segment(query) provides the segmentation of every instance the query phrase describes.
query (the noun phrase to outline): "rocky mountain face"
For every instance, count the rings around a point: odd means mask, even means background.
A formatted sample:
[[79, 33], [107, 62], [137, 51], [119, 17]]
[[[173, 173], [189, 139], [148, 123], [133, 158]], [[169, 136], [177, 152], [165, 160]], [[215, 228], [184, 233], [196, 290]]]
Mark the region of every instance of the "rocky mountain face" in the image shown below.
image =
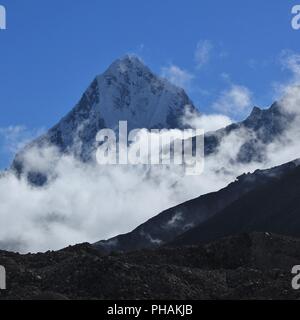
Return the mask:
[[234, 235], [243, 232], [272, 232], [296, 237], [300, 237], [300, 217], [299, 213], [300, 207], [300, 172], [299, 161], [296, 162], [297, 166], [292, 170], [287, 172], [278, 179], [272, 180], [265, 184], [258, 186], [235, 201], [222, 210], [219, 211], [217, 215], [183, 234], [173, 241], [173, 246], [195, 244], [219, 239], [225, 236]]
[[[203, 225], [206, 221], [210, 221], [214, 216], [217, 221], [221, 212], [231, 205], [251, 192], [262, 189], [266, 186], [275, 184], [285, 176], [293, 172], [299, 164], [297, 160], [281, 166], [266, 170], [258, 170], [252, 174], [245, 174], [237, 178], [237, 180], [218, 192], [210, 193], [167, 210], [163, 212], [141, 225], [131, 232], [127, 234], [121, 235], [105, 241], [101, 241], [95, 244], [95, 246], [105, 252], [120, 251], [130, 251], [148, 248], [156, 248], [172, 241], [176, 238], [183, 234], [193, 233], [198, 234], [197, 226]], [[217, 225], [222, 229], [224, 225], [223, 220]], [[237, 233], [240, 226], [236, 225]], [[268, 195], [272, 198], [272, 192]], [[258, 203], [254, 199], [252, 203]], [[280, 233], [280, 229], [275, 231]], [[207, 231], [208, 235], [212, 231]], [[229, 220], [228, 225], [232, 222]], [[214, 241], [214, 238], [209, 239]]]
[[244, 139], [236, 158], [232, 160], [242, 163], [248, 163], [252, 161], [260, 162], [264, 160], [266, 147], [271, 143], [277, 139], [288, 130], [290, 124], [295, 118], [295, 114], [286, 112], [284, 108], [280, 103], [276, 102], [268, 109], [261, 109], [255, 106], [249, 117], [245, 120], [239, 123], [235, 123], [223, 129], [221, 129], [215, 132], [207, 133], [205, 137], [205, 155], [211, 155], [216, 151], [218, 147], [222, 145], [223, 140], [231, 134], [244, 135], [243, 140]]
[[190, 299], [198, 300], [215, 299], [299, 299], [300, 292], [292, 289], [291, 283], [293, 276], [291, 272], [293, 266], [299, 264], [300, 256], [300, 240], [264, 233], [258, 234], [254, 233], [230, 237], [217, 242], [192, 247], [164, 248], [152, 251], [144, 250], [126, 254], [102, 255], [100, 251], [87, 244], [78, 245], [56, 252], [32, 255], [22, 255], [0, 251], [0, 264], [6, 266], [7, 272], [7, 290], [0, 292], [0, 299], [32, 299], [41, 300], [98, 299], [106, 300], [151, 299], [179, 300]]

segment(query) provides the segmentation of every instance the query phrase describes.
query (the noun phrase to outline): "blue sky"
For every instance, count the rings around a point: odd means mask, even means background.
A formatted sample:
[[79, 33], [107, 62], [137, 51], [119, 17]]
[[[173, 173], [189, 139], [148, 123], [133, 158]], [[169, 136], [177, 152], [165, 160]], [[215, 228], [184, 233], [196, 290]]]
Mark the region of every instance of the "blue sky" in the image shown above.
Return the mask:
[[[5, 6], [7, 11], [7, 30], [0, 32], [0, 132], [10, 132], [10, 139], [14, 140], [20, 134], [28, 139], [42, 128], [47, 128], [53, 125], [73, 107], [96, 74], [103, 72], [113, 60], [127, 53], [134, 53], [140, 56], [156, 73], [171, 76], [180, 75], [180, 80], [199, 109], [207, 113], [216, 112], [213, 107], [224, 92], [234, 85], [245, 88], [252, 93], [251, 103], [264, 107], [272, 103], [274, 96], [273, 83], [286, 81], [290, 75], [288, 71], [283, 69], [279, 59], [283, 51], [299, 52], [300, 32], [291, 28], [291, 10], [293, 5], [300, 4], [300, 0], [250, 0], [163, 0], [42, 0], [0, 0], [0, 4]], [[2, 136], [0, 140], [0, 167], [6, 166], [9, 160], [8, 143]], [[237, 119], [243, 118], [246, 114], [228, 114]]]

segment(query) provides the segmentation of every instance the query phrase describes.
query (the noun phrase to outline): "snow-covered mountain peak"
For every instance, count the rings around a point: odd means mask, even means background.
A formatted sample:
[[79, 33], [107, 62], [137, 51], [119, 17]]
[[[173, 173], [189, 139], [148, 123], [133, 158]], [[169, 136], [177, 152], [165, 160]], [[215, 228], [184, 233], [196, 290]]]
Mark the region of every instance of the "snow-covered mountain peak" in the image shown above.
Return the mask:
[[182, 88], [180, 88], [157, 76], [137, 57], [133, 56], [126, 56], [116, 61], [108, 68], [106, 72], [96, 78], [99, 98], [99, 102], [96, 108], [101, 115], [107, 127], [111, 128], [115, 128], [120, 120], [127, 120], [129, 129], [140, 128], [145, 128], [149, 129], [156, 128], [182, 128], [181, 118], [187, 105], [191, 106], [195, 110], [192, 102]]
[[107, 75], [111, 74], [116, 76], [117, 75], [124, 74], [128, 72], [136, 72], [143, 71], [151, 73], [150, 69], [148, 68], [140, 58], [134, 55], [125, 55], [125, 56], [113, 62], [104, 74]]
[[24, 152], [30, 148], [43, 145], [53, 145], [59, 148], [61, 152], [72, 153], [84, 161], [89, 161], [95, 155], [95, 137], [99, 130], [106, 128], [117, 130], [120, 121], [128, 121], [128, 130], [144, 128], [149, 129], [181, 129], [185, 127], [182, 120], [186, 107], [197, 113], [196, 109], [184, 90], [155, 75], [138, 57], [128, 55], [123, 58], [117, 60], [102, 74], [97, 76], [85, 92], [79, 102], [69, 113], [44, 135], [34, 141], [17, 156], [14, 165], [21, 168], [17, 170], [21, 172], [22, 164], [21, 158]]

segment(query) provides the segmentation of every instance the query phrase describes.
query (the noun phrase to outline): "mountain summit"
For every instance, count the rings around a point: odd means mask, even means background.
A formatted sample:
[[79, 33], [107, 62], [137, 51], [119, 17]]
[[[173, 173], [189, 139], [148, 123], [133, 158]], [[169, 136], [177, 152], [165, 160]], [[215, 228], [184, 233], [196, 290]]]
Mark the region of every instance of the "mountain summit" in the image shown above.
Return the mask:
[[24, 149], [16, 158], [15, 165], [21, 166], [19, 159], [26, 150], [35, 146], [54, 145], [62, 152], [71, 152], [84, 161], [90, 161], [95, 147], [95, 136], [100, 129], [107, 128], [117, 130], [119, 121], [128, 121], [128, 130], [144, 128], [149, 129], [180, 129], [184, 127], [181, 120], [187, 106], [194, 112], [198, 112], [184, 90], [157, 76], [138, 58], [128, 55], [123, 58], [115, 61], [104, 73], [96, 77], [84, 94], [77, 105], [55, 126]]
[[95, 108], [100, 114], [108, 128], [113, 128], [118, 125], [119, 120], [127, 120], [129, 129], [141, 128], [154, 129], [158, 129], [163, 128], [167, 129], [182, 128], [181, 119], [184, 109], [187, 105], [196, 110], [184, 90], [175, 86], [166, 80], [158, 77], [146, 67], [140, 59], [134, 56], [125, 56], [124, 58], [114, 62], [103, 75], [98, 76], [96, 80], [97, 84], [98, 101]]

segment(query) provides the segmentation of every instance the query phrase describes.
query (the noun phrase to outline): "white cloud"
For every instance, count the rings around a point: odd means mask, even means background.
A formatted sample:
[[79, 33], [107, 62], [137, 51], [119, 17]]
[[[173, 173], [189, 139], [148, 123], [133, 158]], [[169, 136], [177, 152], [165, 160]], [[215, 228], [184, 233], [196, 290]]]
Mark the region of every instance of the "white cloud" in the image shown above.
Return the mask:
[[192, 80], [193, 80], [194, 76], [190, 73], [188, 71], [184, 70], [177, 66], [172, 64], [173, 65], [171, 65], [167, 67], [163, 67], [161, 73], [162, 77], [166, 78], [172, 83], [180, 87], [185, 88], [189, 88]]
[[203, 40], [205, 41], [199, 41], [196, 48], [195, 55], [195, 61], [198, 69], [202, 67], [209, 62], [211, 54], [212, 48], [213, 50], [213, 45], [211, 41], [207, 40]]
[[291, 72], [293, 76], [291, 80], [293, 82], [300, 82], [300, 54], [288, 51], [283, 51], [281, 54], [281, 61], [283, 68], [287, 69]]
[[62, 156], [55, 166], [51, 165], [56, 161], [57, 151], [53, 150], [52, 156], [50, 150], [46, 151], [47, 158], [40, 149], [35, 156], [33, 149], [29, 156], [31, 160], [30, 167], [34, 164], [45, 170], [52, 167], [54, 179], [46, 188], [33, 188], [23, 179], [19, 180], [12, 174], [6, 174], [0, 180], [0, 242], [2, 247], [11, 248], [16, 243], [14, 250], [25, 252], [45, 251], [49, 249], [58, 249], [68, 245], [87, 241], [92, 242], [114, 236], [129, 231], [160, 212], [175, 205], [226, 185], [232, 179], [216, 179], [208, 176], [203, 180], [198, 177], [184, 175], [181, 167], [165, 167], [155, 166], [146, 172], [144, 167], [116, 166], [105, 166], [89, 165], [80, 163], [70, 156]]
[[222, 92], [216, 102], [211, 107], [216, 110], [232, 117], [243, 116], [248, 113], [252, 105], [252, 95], [251, 91], [247, 88], [243, 86], [237, 85], [232, 85], [229, 89]]
[[284, 70], [288, 70], [292, 76], [284, 83], [274, 83], [273, 86], [275, 90], [274, 95], [274, 99], [278, 100], [286, 111], [300, 113], [300, 54], [289, 51], [283, 51], [280, 56], [280, 61], [282, 66]]
[[28, 129], [26, 126], [20, 125], [11, 126], [0, 128], [0, 145], [1, 153], [8, 155], [10, 157], [15, 154], [29, 142], [44, 132], [44, 129], [40, 129], [32, 130]]
[[216, 131], [216, 130], [227, 127], [229, 125], [234, 121], [227, 116], [220, 114], [195, 114], [192, 110], [187, 108], [184, 116], [182, 120], [184, 125], [188, 125], [192, 127], [194, 129], [202, 129], [206, 132]]

